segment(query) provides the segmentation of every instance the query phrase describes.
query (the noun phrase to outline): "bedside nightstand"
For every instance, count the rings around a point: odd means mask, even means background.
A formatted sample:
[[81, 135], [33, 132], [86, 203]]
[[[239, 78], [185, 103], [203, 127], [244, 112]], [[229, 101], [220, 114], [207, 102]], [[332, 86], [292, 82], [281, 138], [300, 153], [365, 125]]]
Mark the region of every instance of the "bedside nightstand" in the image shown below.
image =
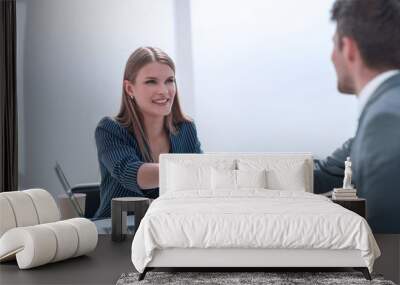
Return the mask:
[[112, 241], [117, 241], [119, 242], [125, 240], [127, 231], [127, 212], [134, 212], [135, 220], [135, 233], [137, 229], [149, 206], [151, 201], [147, 198], [141, 197], [121, 197], [119, 198], [113, 198], [111, 202], [111, 209], [112, 231]]
[[345, 208], [350, 210], [358, 214], [364, 218], [366, 218], [366, 199], [362, 198], [358, 198], [356, 199], [349, 200], [341, 199], [332, 199], [333, 202], [338, 204]]

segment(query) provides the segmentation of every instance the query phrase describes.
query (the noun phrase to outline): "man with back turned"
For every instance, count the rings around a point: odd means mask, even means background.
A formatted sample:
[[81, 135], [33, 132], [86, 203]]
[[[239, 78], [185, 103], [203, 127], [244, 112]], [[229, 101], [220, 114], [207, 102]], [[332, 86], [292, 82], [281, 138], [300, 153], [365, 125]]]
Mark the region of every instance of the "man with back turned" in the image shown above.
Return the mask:
[[367, 199], [367, 219], [374, 233], [400, 234], [400, 71], [400, 0], [336, 0], [331, 13], [332, 19], [336, 24], [336, 31], [333, 38], [334, 46], [332, 54], [332, 61], [336, 70], [339, 92], [347, 94], [356, 94], [359, 106], [358, 126], [355, 136], [347, 141], [329, 157], [321, 161], [316, 161], [314, 185], [316, 194], [330, 191], [335, 187], [340, 187], [343, 180], [344, 162], [347, 156], [351, 156], [353, 173], [353, 181], [358, 191], [358, 196]]

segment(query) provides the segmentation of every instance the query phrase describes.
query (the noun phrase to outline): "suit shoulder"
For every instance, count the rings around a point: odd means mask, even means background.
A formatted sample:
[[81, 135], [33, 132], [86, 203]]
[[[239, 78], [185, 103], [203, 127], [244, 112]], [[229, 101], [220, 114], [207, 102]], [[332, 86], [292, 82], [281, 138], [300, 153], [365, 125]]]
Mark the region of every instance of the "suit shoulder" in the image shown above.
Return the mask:
[[376, 116], [389, 115], [400, 119], [400, 85], [396, 88], [390, 88], [385, 92], [374, 102], [369, 106], [368, 111], [365, 115], [369, 118], [375, 118]]

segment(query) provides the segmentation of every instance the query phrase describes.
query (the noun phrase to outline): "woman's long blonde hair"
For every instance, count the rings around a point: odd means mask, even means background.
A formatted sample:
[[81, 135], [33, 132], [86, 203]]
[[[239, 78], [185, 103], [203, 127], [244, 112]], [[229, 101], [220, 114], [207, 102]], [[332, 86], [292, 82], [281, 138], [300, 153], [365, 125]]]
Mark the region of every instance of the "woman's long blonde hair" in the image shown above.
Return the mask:
[[[123, 84], [122, 99], [120, 110], [118, 114], [115, 118], [118, 122], [129, 130], [136, 138], [142, 157], [145, 162], [154, 162], [152, 157], [148, 139], [144, 126], [142, 113], [135, 100], [131, 98], [127, 95]], [[168, 65], [175, 73], [175, 65], [171, 58], [164, 52], [160, 49], [152, 47], [141, 47], [134, 51], [129, 58], [126, 64], [124, 75], [124, 79], [134, 83], [138, 74], [139, 70], [147, 64], [153, 62], [157, 62]], [[178, 130], [176, 125], [182, 122], [191, 121], [188, 117], [183, 114], [178, 97], [178, 90], [176, 87], [176, 93], [170, 114], [166, 115], [164, 121], [164, 126], [167, 132], [175, 135]]]

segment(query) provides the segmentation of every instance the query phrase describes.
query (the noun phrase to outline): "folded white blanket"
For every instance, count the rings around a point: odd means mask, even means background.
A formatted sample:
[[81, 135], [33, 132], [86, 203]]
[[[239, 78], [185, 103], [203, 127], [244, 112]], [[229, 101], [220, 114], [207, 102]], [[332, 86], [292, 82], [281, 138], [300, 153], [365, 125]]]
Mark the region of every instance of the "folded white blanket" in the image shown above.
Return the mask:
[[132, 261], [137, 271], [142, 272], [148, 263], [152, 260], [154, 249], [175, 248], [244, 248], [305, 249], [357, 249], [361, 251], [362, 257], [371, 273], [374, 261], [381, 254], [367, 222], [360, 216], [332, 202], [327, 198], [322, 196], [304, 192], [278, 191], [251, 189], [236, 191], [227, 191], [218, 191], [219, 197], [214, 192], [208, 195], [203, 191], [200, 197], [199, 191], [187, 191], [176, 194], [172, 192], [164, 195], [155, 200], [151, 205], [139, 227], [132, 244]]

